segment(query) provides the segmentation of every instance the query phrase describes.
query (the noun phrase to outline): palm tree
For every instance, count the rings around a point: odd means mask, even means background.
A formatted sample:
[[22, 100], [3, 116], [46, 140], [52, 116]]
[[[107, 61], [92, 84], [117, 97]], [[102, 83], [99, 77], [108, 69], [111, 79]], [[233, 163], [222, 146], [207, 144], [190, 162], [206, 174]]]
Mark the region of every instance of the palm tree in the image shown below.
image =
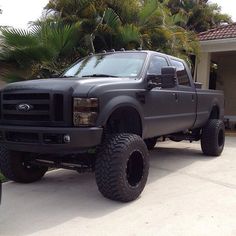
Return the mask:
[[180, 15], [185, 16], [185, 22], [183, 21], [179, 23], [181, 23], [180, 25], [185, 28], [189, 30], [192, 30], [196, 32], [201, 32], [218, 26], [224, 23], [231, 23], [232, 21], [231, 17], [229, 15], [221, 13], [221, 9], [217, 4], [213, 3], [209, 3], [209, 1], [207, 0], [170, 0], [166, 2], [169, 9], [170, 9], [172, 14], [177, 16]]
[[163, 3], [153, 0], [148, 0], [143, 2], [139, 9], [138, 16], [136, 21], [134, 20], [132, 24], [125, 24], [120, 27], [120, 32], [123, 43], [125, 44], [127, 48], [132, 48], [133, 44], [135, 44], [144, 49], [149, 49], [156, 50], [162, 52], [171, 54], [182, 58], [186, 60], [190, 63], [189, 56], [193, 54], [198, 55], [199, 47], [196, 35], [194, 32], [188, 31], [182, 27], [177, 24], [177, 22], [181, 22], [185, 20], [184, 16], [178, 15], [178, 18], [176, 15], [172, 15], [170, 11], [166, 6], [164, 2]]
[[[183, 40], [189, 35], [191, 35], [191, 42], [193, 38], [191, 34], [187, 34], [180, 26], [178, 29], [179, 33], [177, 35], [175, 25], [177, 21], [177, 17], [175, 16], [174, 24], [171, 19], [172, 16], [165, 3], [155, 0], [147, 0], [143, 1], [131, 0], [101, 0], [97, 1], [79, 0], [74, 1], [68, 0], [51, 0], [45, 8], [50, 12], [54, 12], [54, 16], [60, 15], [63, 21], [72, 23], [73, 22], [80, 25], [78, 32], [81, 38], [80, 42], [80, 46], [88, 48], [93, 52], [100, 50], [113, 48], [118, 49], [122, 47], [129, 49], [140, 47], [146, 49], [157, 49], [165, 52], [165, 50], [170, 48], [169, 45], [173, 47], [174, 43], [169, 43], [175, 38], [183, 32], [186, 37], [182, 37]], [[179, 16], [178, 19], [184, 21], [183, 16]], [[168, 25], [170, 21], [172, 25]]]
[[[59, 73], [74, 60], [76, 52], [75, 47], [77, 42], [75, 26], [64, 25], [59, 22], [51, 24], [46, 22], [39, 25], [35, 26], [30, 30], [23, 30], [8, 28], [1, 28], [1, 34], [2, 47], [0, 55], [0, 60], [6, 63], [12, 63], [19, 73], [16, 75], [9, 73], [4, 74], [6, 78], [16, 79], [28, 79], [36, 76], [41, 77], [45, 77]], [[24, 72], [23, 78], [18, 74], [22, 74], [22, 70]]]
[[[18, 70], [27, 71], [23, 78], [26, 79], [38, 76], [45, 77], [60, 73], [68, 65], [78, 57], [83, 56], [91, 52], [99, 51], [105, 49], [119, 49], [123, 47], [128, 49], [139, 48], [157, 50], [184, 58], [188, 58], [189, 55], [198, 52], [198, 44], [194, 33], [185, 29], [181, 25], [185, 19], [185, 14], [172, 14], [170, 10], [166, 7], [166, 1], [148, 0], [83, 0], [51, 0], [47, 6], [48, 14], [44, 20], [40, 21], [34, 22], [30, 30], [2, 29], [2, 33], [3, 49], [0, 55], [0, 59], [9, 63], [13, 63]], [[8, 77], [16, 78], [8, 73]]]

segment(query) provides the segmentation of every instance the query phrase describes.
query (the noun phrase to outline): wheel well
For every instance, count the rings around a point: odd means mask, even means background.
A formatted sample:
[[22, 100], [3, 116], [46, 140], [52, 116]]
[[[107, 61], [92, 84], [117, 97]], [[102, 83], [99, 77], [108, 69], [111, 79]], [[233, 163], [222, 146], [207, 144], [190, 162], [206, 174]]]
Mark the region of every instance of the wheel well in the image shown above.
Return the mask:
[[136, 109], [135, 109], [131, 107], [121, 107], [123, 108], [119, 108], [113, 112], [109, 118], [105, 128], [108, 133], [131, 133], [136, 134], [142, 137], [142, 124], [140, 116]]
[[220, 115], [219, 109], [218, 106], [214, 106], [212, 109], [210, 116], [209, 120], [210, 119], [219, 119]]

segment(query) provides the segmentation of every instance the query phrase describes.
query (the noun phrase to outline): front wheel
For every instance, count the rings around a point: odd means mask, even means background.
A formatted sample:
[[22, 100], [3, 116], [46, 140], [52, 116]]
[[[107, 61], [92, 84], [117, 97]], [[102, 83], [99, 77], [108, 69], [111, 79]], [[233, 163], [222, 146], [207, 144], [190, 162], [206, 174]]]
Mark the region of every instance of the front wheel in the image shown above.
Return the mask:
[[104, 143], [98, 152], [95, 167], [95, 173], [97, 185], [99, 190], [104, 197], [114, 200], [124, 202], [128, 202], [137, 199], [143, 190], [145, 186], [148, 177], [149, 167], [149, 156], [147, 148], [141, 137], [133, 134], [121, 133], [123, 134], [115, 134], [107, 137]]
[[0, 146], [0, 169], [3, 175], [8, 179], [16, 182], [23, 183], [29, 183], [37, 181], [41, 179], [47, 171], [49, 169], [46, 167], [35, 165], [31, 165], [27, 160], [29, 153], [11, 151], [7, 150], [4, 146]]
[[213, 120], [209, 120], [205, 127], [203, 127], [202, 132], [201, 143], [201, 147], [204, 154], [208, 156], [220, 156], [224, 148], [225, 140], [225, 128], [224, 123], [222, 120], [212, 119]]

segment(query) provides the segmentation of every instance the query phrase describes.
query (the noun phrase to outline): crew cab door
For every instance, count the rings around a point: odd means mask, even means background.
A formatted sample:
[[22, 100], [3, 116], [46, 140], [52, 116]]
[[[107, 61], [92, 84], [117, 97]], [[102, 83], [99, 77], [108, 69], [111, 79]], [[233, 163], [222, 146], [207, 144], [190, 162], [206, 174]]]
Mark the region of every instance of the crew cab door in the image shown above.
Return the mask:
[[[151, 90], [146, 92], [144, 108], [144, 114], [145, 124], [144, 137], [153, 137], [176, 132], [181, 130], [182, 126], [179, 116], [180, 115], [178, 103], [178, 87], [176, 86], [175, 88], [171, 88], [165, 89], [158, 87], [154, 88]], [[150, 64], [147, 70], [147, 75], [161, 75], [161, 69], [164, 67], [170, 66], [166, 58], [158, 55], [154, 55], [150, 60]]]
[[176, 67], [177, 73], [177, 81], [178, 87], [177, 96], [178, 100], [176, 104], [176, 106], [178, 109], [178, 113], [180, 117], [179, 122], [179, 126], [183, 129], [181, 130], [186, 130], [192, 128], [195, 122], [196, 118], [196, 112], [197, 106], [196, 108], [197, 101], [196, 90], [193, 83], [192, 79], [191, 74], [186, 64], [181, 60], [170, 58], [170, 63], [171, 61], [172, 66]]

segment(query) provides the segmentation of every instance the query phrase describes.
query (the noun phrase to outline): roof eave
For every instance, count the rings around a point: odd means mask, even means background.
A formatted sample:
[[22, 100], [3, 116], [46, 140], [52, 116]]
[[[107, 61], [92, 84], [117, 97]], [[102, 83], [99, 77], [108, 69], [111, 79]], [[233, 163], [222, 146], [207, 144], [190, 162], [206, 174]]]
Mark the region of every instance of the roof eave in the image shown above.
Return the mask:
[[236, 51], [236, 38], [227, 38], [229, 39], [224, 39], [210, 40], [200, 41], [201, 51], [204, 52], [221, 52], [232, 51]]
[[200, 40], [200, 44], [203, 45], [207, 45], [220, 44], [231, 43], [235, 43], [236, 41], [236, 37], [234, 38], [219, 39], [209, 40]]

